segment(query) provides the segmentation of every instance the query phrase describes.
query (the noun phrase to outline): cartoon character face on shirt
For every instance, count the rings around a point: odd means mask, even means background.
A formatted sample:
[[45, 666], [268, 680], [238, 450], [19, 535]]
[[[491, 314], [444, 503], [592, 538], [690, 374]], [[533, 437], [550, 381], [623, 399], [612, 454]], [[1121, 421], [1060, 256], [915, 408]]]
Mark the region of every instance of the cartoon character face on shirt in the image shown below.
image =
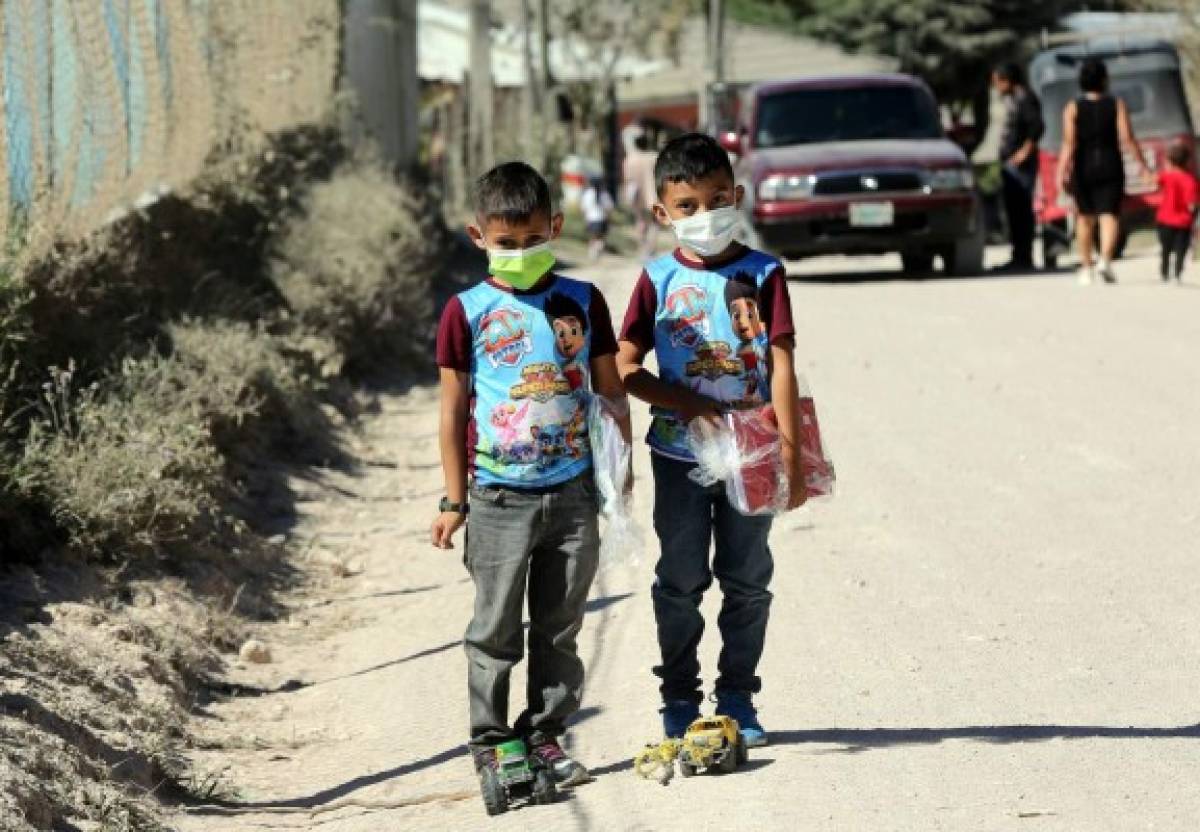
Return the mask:
[[553, 463], [555, 459], [566, 456], [569, 452], [565, 426], [556, 424], [549, 424], [545, 425], [534, 425], [531, 429], [531, 434], [536, 443], [540, 458], [540, 465], [547, 467]]
[[586, 346], [588, 325], [587, 314], [579, 303], [570, 296], [554, 292], [546, 301], [544, 310], [554, 332], [556, 349], [563, 358], [572, 360], [579, 356]]
[[735, 334], [741, 343], [753, 340], [765, 332], [758, 301], [758, 286], [752, 277], [742, 272], [738, 272], [728, 279], [725, 290], [725, 299]]

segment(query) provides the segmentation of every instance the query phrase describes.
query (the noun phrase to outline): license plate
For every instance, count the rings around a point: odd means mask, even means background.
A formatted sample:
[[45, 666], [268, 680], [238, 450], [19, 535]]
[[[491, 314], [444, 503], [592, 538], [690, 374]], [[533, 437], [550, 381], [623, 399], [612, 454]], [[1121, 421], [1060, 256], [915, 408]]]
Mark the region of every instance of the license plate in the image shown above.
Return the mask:
[[870, 203], [851, 203], [849, 207], [849, 220], [851, 226], [860, 227], [884, 227], [893, 225], [895, 216], [894, 205], [890, 202], [872, 202]]

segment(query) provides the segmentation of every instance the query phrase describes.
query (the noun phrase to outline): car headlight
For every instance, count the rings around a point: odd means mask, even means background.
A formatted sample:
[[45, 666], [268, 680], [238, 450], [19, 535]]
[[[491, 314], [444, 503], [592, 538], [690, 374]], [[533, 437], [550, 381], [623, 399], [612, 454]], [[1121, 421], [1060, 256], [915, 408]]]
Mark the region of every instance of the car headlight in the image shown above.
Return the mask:
[[974, 187], [974, 179], [972, 171], [968, 168], [947, 168], [929, 171], [927, 178], [927, 183], [930, 191], [956, 191], [969, 190]]
[[816, 177], [812, 175], [781, 175], [777, 174], [766, 177], [759, 185], [758, 192], [759, 199], [763, 201], [804, 199], [812, 196]]

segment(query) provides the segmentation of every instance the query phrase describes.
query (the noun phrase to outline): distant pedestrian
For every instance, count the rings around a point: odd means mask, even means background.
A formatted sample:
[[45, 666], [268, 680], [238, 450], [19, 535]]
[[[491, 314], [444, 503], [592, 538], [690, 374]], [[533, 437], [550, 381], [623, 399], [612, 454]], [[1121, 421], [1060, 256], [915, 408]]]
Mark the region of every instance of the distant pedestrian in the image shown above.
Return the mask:
[[1022, 68], [1014, 63], [1007, 63], [995, 69], [992, 78], [993, 87], [1005, 100], [1006, 111], [1000, 141], [1002, 168], [1003, 194], [1012, 248], [1010, 261], [1000, 269], [1008, 271], [1027, 271], [1033, 268], [1033, 244], [1035, 229], [1033, 201], [1039, 161], [1038, 145], [1045, 128], [1039, 99], [1027, 86]]
[[643, 133], [634, 139], [634, 148], [626, 157], [623, 169], [624, 195], [627, 203], [635, 215], [637, 233], [639, 240], [639, 259], [646, 260], [654, 253], [657, 243], [658, 223], [654, 215], [654, 208], [657, 198], [654, 170], [656, 155], [652, 150], [649, 138]]
[[[1180, 143], [1170, 146], [1167, 155], [1168, 165], [1158, 178], [1162, 196], [1156, 219], [1159, 239], [1161, 244], [1161, 276], [1163, 281], [1168, 281], [1172, 276], [1180, 282], [1200, 200], [1200, 185], [1191, 169], [1191, 151], [1187, 145]], [[1174, 262], [1172, 270], [1172, 255]]]
[[595, 263], [603, 253], [609, 226], [609, 218], [614, 208], [613, 199], [605, 188], [602, 178], [592, 177], [580, 198], [580, 208], [583, 215], [588, 236], [588, 249], [589, 259]]
[[[1088, 58], [1081, 66], [1078, 80], [1083, 95], [1066, 105], [1063, 116], [1064, 138], [1058, 173], [1060, 191], [1073, 194], [1077, 212], [1077, 238], [1081, 255], [1080, 284], [1090, 284], [1097, 274], [1108, 284], [1117, 281], [1112, 269], [1120, 232], [1120, 212], [1124, 194], [1125, 177], [1122, 148], [1131, 153], [1139, 164], [1143, 176], [1149, 175], [1145, 158], [1133, 132], [1128, 109], [1124, 101], [1108, 94], [1108, 71], [1100, 59]], [[1094, 263], [1093, 252], [1097, 220], [1099, 224], [1101, 249], [1098, 264]]]

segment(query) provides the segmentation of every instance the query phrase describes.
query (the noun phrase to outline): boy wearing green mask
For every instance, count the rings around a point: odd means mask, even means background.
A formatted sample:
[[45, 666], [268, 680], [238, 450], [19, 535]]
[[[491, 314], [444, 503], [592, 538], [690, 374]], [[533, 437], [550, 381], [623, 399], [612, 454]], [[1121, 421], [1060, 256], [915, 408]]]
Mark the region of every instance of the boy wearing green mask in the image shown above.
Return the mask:
[[[467, 229], [474, 243], [488, 254], [490, 277], [451, 299], [443, 313], [436, 340], [441, 389], [440, 445], [446, 492], [430, 531], [433, 546], [450, 550], [456, 530], [467, 525], [464, 562], [476, 586], [474, 614], [465, 635], [470, 709], [470, 748], [481, 779], [497, 769], [496, 746], [520, 738], [562, 786], [573, 786], [591, 779], [585, 767], [565, 754], [559, 743], [567, 718], [579, 708], [585, 670], [575, 646], [599, 556], [598, 505], [584, 415], [590, 392], [618, 400], [625, 395], [615, 365], [616, 341], [606, 301], [594, 285], [555, 274], [550, 242], [561, 232], [562, 215], [554, 212], [545, 179], [525, 163], [510, 162], [490, 170], [476, 184], [476, 223]], [[510, 673], [525, 652], [522, 616], [527, 594], [530, 621], [527, 707], [512, 726], [507, 718]], [[577, 452], [565, 453], [567, 436], [574, 436]]]
[[[672, 226], [680, 244], [674, 252], [647, 262], [631, 298], [619, 345], [618, 367], [629, 392], [652, 405], [653, 419], [649, 433], [655, 489], [654, 521], [661, 548], [652, 595], [662, 662], [655, 670], [660, 679], [664, 732], [678, 738], [699, 714], [703, 698], [697, 650], [704, 627], [699, 603], [715, 576], [724, 594], [718, 624], [723, 644], [715, 684], [716, 713], [736, 719], [747, 745], [764, 745], [769, 741], [752, 701], [762, 685], [756, 671], [764, 646], [771, 597], [772, 556], [768, 545], [771, 517], [741, 515], [726, 497], [723, 486], [701, 487], [688, 476], [697, 465], [686, 440], [687, 424], [695, 419], [719, 420], [726, 410], [756, 408], [771, 402], [777, 416], [793, 509], [807, 498], [799, 452], [800, 406], [794, 363], [794, 333], [786, 275], [778, 259], [737, 242], [743, 187], [736, 183], [727, 153], [709, 136], [691, 133], [670, 141], [654, 164], [658, 201], [653, 210], [660, 223]], [[658, 375], [642, 367], [650, 350], [657, 354]]]

